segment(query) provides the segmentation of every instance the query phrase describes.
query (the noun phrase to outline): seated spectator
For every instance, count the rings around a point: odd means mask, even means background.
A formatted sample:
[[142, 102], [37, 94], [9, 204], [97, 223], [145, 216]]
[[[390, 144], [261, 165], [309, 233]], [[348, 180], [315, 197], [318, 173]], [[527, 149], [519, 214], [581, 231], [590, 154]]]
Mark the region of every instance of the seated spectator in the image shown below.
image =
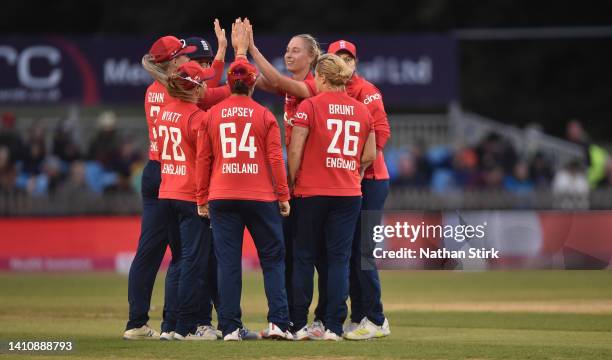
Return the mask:
[[513, 173], [504, 177], [503, 184], [505, 189], [510, 192], [523, 194], [530, 193], [534, 191], [535, 187], [533, 183], [529, 177], [529, 169], [527, 163], [523, 161], [519, 161], [515, 166]]
[[116, 117], [114, 113], [110, 111], [106, 111], [101, 114], [98, 119], [98, 131], [94, 136], [89, 148], [89, 159], [99, 162], [106, 169], [111, 169], [113, 160], [119, 157], [120, 140], [115, 126], [116, 122]]
[[478, 165], [478, 159], [474, 150], [470, 148], [462, 148], [455, 152], [453, 159], [453, 175], [455, 184], [460, 188], [469, 189], [473, 188], [477, 185], [479, 176]]
[[10, 152], [8, 146], [0, 145], [0, 193], [6, 194], [17, 191], [16, 181], [17, 175], [15, 164], [11, 162], [10, 156]]
[[580, 160], [573, 160], [556, 173], [552, 185], [552, 189], [554, 197], [554, 203], [556, 208], [565, 209], [588, 209], [589, 205], [589, 185], [586, 173]]
[[73, 195], [80, 194], [91, 196], [95, 196], [95, 192], [91, 189], [87, 183], [85, 176], [85, 163], [82, 161], [74, 161], [71, 165], [68, 179], [62, 184], [58, 188], [58, 193], [59, 195], [68, 197]]
[[399, 155], [397, 165], [397, 176], [392, 181], [392, 185], [397, 186], [403, 186], [419, 188], [424, 188], [430, 183], [426, 172], [419, 169], [417, 162], [412, 153], [404, 153]]
[[0, 125], [0, 147], [4, 146], [7, 148], [9, 157], [8, 161], [13, 164], [23, 160], [23, 148], [24, 146], [21, 137], [14, 128], [16, 119], [14, 114], [9, 112], [2, 113]]
[[500, 166], [503, 173], [506, 174], [512, 173], [515, 164], [517, 160], [517, 155], [511, 143], [499, 135], [492, 132], [487, 135], [476, 148], [476, 152], [478, 156], [478, 162], [481, 169], [489, 171], [494, 168]]
[[531, 161], [529, 167], [529, 177], [534, 184], [535, 188], [547, 188], [549, 187], [553, 177], [553, 171], [550, 165], [550, 162], [542, 152], [536, 152]]
[[66, 163], [81, 159], [81, 151], [77, 141], [74, 127], [69, 120], [63, 120], [58, 126], [55, 131], [53, 139], [53, 153], [62, 161]]
[[29, 175], [37, 175], [41, 173], [42, 169], [42, 165], [47, 153], [46, 145], [45, 128], [39, 123], [35, 123], [30, 129], [25, 148], [22, 172]]
[[483, 170], [481, 173], [478, 189], [487, 190], [503, 190], [504, 171], [501, 166], [493, 166], [492, 168]]

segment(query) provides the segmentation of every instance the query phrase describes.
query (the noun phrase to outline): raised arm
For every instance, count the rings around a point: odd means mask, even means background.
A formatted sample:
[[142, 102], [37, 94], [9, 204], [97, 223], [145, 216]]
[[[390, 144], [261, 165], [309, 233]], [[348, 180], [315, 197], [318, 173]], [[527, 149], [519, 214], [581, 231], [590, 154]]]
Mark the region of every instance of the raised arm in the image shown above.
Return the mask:
[[266, 79], [262, 86], [264, 90], [269, 90], [274, 89], [273, 92], [284, 92], [300, 98], [306, 98], [312, 95], [307, 85], [302, 81], [297, 81], [283, 75], [263, 56], [254, 43], [253, 29], [248, 19], [245, 19], [245, 26], [250, 39], [249, 43], [248, 50], [261, 72]]
[[224, 62], [226, 53], [227, 45], [228, 45], [226, 36], [225, 29], [221, 28], [220, 24], [218, 19], [214, 19], [214, 28], [215, 34], [217, 38], [218, 46], [216, 55], [214, 59], [216, 61]]
[[224, 63], [227, 46], [227, 39], [225, 33], [225, 29], [221, 29], [218, 19], [215, 19], [214, 24], [214, 29], [217, 39], [218, 46], [216, 55], [211, 65], [211, 66], [215, 71], [215, 76], [211, 79], [206, 81], [207, 87], [218, 87], [220, 83], [223, 74], [225, 62]]
[[232, 46], [234, 50], [234, 54], [236, 59], [240, 57], [247, 59], [246, 55], [248, 50], [249, 44], [249, 36], [245, 27], [245, 25], [240, 18], [237, 18], [232, 25], [232, 32], [231, 36]]

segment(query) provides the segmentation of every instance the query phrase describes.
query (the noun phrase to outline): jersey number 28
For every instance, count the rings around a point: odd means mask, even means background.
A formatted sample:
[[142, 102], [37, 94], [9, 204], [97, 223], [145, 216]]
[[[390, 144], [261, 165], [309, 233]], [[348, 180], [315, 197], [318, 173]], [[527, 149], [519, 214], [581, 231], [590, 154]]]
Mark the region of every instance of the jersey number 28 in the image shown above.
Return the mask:
[[[168, 127], [164, 125], [160, 125], [158, 128], [159, 134], [160, 137], [164, 137], [163, 147], [161, 155], [161, 159], [164, 160], [185, 161], [185, 154], [180, 146], [181, 140], [182, 138], [180, 129], [175, 127]], [[172, 148], [173, 156], [167, 153], [168, 144], [171, 139], [172, 143]]]

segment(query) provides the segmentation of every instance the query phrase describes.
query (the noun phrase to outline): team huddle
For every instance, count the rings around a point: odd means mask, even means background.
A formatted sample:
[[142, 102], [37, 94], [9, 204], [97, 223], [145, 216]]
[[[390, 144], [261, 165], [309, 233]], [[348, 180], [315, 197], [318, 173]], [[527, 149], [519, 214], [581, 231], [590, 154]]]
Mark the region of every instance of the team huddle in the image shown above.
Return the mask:
[[[257, 49], [250, 21], [238, 19], [232, 24], [231, 41], [236, 60], [229, 65], [226, 84], [221, 84], [227, 41], [217, 19], [214, 24], [219, 46], [215, 55], [208, 41], [197, 37], [181, 40], [169, 35], [156, 40], [141, 62], [154, 80], [144, 96], [150, 143], [149, 158], [142, 177], [143, 212], [138, 250], [130, 269], [128, 285], [129, 317], [123, 339], [198, 340], [249, 340], [253, 339], [316, 340], [363, 340], [390, 335], [390, 328], [382, 308], [380, 279], [376, 270], [362, 270], [360, 211], [382, 209], [389, 190], [389, 178], [382, 151], [391, 134], [379, 90], [356, 73], [356, 45], [344, 40], [333, 42], [323, 56], [315, 39], [306, 33], [292, 37], [285, 52], [285, 65], [291, 76], [281, 75]], [[268, 307], [268, 327], [258, 333], [250, 331], [241, 322], [242, 246], [245, 227], [250, 232], [259, 255]], [[173, 254], [166, 277], [161, 335], [147, 324], [153, 285], [167, 247]], [[280, 128], [272, 112], [251, 98], [255, 88], [285, 96], [285, 162]], [[313, 299], [315, 268], [318, 274], [319, 296], [312, 323], [308, 324], [308, 311]], [[212, 326], [213, 306], [217, 313], [218, 328]], [[347, 301], [350, 295], [350, 320], [345, 324], [349, 312]], [[248, 62], [248, 53], [256, 64]]]

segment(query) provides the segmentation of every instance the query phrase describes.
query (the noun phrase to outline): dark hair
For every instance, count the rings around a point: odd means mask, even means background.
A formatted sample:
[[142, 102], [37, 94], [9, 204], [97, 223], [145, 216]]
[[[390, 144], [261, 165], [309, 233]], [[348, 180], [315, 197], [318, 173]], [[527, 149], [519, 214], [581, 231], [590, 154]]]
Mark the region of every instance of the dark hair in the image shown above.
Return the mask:
[[231, 93], [236, 94], [245, 95], [249, 95], [250, 87], [245, 83], [241, 80], [236, 80], [231, 88]]

